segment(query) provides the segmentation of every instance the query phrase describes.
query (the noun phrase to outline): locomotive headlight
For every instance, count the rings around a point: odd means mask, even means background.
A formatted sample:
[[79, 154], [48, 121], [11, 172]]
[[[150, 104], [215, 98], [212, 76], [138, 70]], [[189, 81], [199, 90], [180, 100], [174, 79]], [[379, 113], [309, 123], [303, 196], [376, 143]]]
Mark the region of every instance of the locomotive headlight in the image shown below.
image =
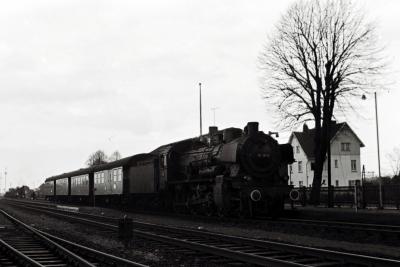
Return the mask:
[[250, 193], [250, 197], [252, 201], [256, 202], [260, 201], [262, 196], [260, 191], [256, 189], [254, 190]]
[[251, 181], [252, 179], [252, 177], [251, 176], [247, 176], [247, 175], [242, 178], [247, 181]]

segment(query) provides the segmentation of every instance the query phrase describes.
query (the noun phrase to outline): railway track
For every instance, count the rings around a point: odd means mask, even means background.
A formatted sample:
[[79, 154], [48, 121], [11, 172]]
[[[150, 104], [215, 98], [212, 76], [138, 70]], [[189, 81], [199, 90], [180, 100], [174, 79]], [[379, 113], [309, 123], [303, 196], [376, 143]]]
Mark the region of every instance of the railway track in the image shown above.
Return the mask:
[[[391, 245], [397, 245], [400, 241], [400, 225], [394, 225], [361, 223], [338, 221], [302, 219], [283, 218], [271, 220], [270, 218], [248, 219], [244, 221], [243, 219], [231, 218], [216, 219], [204, 216], [196, 216], [195, 218], [208, 222], [213, 222], [218, 221], [232, 223], [243, 224], [243, 222], [249, 223], [255, 225], [255, 227], [260, 226], [269, 230], [282, 231], [286, 232], [287, 231], [298, 234], [304, 232], [311, 232], [322, 231], [334, 237], [339, 234], [342, 237], [349, 237], [353, 235], [368, 237], [374, 236], [379, 238], [374, 238], [374, 242], [383, 243]], [[54, 207], [58, 205], [47, 202], [42, 202], [38, 203], [35, 201], [34, 205], [38, 205], [46, 207]], [[189, 219], [193, 219], [192, 215], [179, 214], [177, 216]], [[20, 202], [31, 204], [33, 202], [17, 200]], [[163, 213], [162, 215], [172, 215]]]
[[[218, 222], [241, 225], [245, 223], [247, 227], [252, 225], [256, 228], [265, 229], [269, 231], [273, 231], [298, 234], [297, 235], [305, 233], [311, 236], [315, 235], [318, 236], [318, 232], [321, 232], [329, 238], [333, 240], [343, 240], [353, 242], [354, 238], [359, 239], [363, 239], [370, 240], [367, 242], [391, 245], [400, 245], [400, 226], [398, 225], [377, 224], [339, 221], [284, 218], [270, 220], [270, 218], [246, 219], [245, 220], [236, 218], [216, 218], [204, 216], [197, 216], [182, 214], [175, 215], [180, 218], [192, 220], [194, 219], [213, 223]], [[47, 207], [61, 207], [55, 204], [43, 201], [38, 203], [35, 200], [34, 205], [37, 205]], [[171, 216], [171, 213], [155, 213], [153, 212], [149, 214]], [[32, 204], [32, 201], [16, 200], [19, 202], [30, 204]], [[141, 213], [147, 214], [145, 211]]]
[[[400, 266], [400, 261], [392, 259], [388, 259], [364, 255], [341, 252], [293, 245], [285, 243], [246, 238], [202, 231], [184, 228], [180, 228], [151, 224], [138, 221], [134, 221], [134, 236], [179, 247], [185, 251], [189, 250], [208, 255], [216, 262], [220, 257], [224, 264], [228, 262], [233, 263], [238, 262], [248, 264], [264, 266]], [[117, 225], [118, 219], [109, 217], [66, 211], [61, 211], [53, 208], [33, 206], [26, 204], [22, 206], [14, 203], [13, 205], [34, 211], [40, 212], [63, 219], [87, 224], [106, 229], [117, 231], [118, 229]]]
[[68, 241], [38, 230], [26, 224], [0, 209], [0, 266], [55, 266], [59, 267], [64, 266], [83, 266], [87, 267], [102, 266], [129, 266], [144, 267], [144, 265], [123, 259], [80, 245]]

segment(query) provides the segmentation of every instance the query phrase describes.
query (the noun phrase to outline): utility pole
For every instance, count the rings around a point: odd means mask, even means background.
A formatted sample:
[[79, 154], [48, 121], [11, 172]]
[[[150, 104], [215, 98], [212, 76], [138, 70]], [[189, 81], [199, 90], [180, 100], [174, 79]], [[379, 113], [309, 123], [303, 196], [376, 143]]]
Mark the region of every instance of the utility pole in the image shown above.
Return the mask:
[[[378, 175], [379, 193], [379, 208], [382, 209], [383, 207], [382, 185], [381, 177], [380, 158], [380, 154], [379, 135], [378, 114], [377, 97], [377, 93], [375, 92], [374, 91], [375, 107], [376, 126], [377, 145], [378, 161]], [[366, 100], [367, 99], [365, 95], [362, 95], [362, 100]]]
[[216, 115], [216, 110], [220, 108], [218, 107], [214, 107], [210, 109], [213, 111], [213, 125], [216, 126], [216, 119], [215, 121]]
[[6, 183], [7, 179], [6, 181], [7, 173], [7, 168], [5, 168], [4, 175], [5, 183], [5, 187], [4, 192], [5, 194], [7, 190], [6, 189]]
[[201, 85], [203, 84], [199, 83], [199, 101], [200, 117], [200, 136], [202, 136], [202, 96]]
[[381, 175], [380, 158], [380, 154], [379, 135], [378, 116], [377, 95], [377, 94], [378, 93], [374, 92], [375, 102], [375, 107], [376, 123], [376, 127], [377, 143], [378, 161], [378, 166], [379, 192], [379, 208], [382, 209], [383, 207], [382, 187]]

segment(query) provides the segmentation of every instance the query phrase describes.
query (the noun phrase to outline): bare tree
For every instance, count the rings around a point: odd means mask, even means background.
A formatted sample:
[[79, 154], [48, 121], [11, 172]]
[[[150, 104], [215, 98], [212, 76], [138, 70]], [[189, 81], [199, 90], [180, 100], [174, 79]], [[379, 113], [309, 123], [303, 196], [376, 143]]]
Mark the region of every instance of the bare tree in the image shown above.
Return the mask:
[[387, 154], [387, 157], [390, 162], [393, 173], [393, 176], [400, 176], [400, 149], [399, 147], [395, 147], [391, 153]]
[[262, 87], [265, 99], [274, 110], [278, 110], [279, 118], [279, 127], [287, 129], [297, 127], [306, 121], [315, 121], [315, 152], [315, 164], [313, 184], [311, 199], [315, 204], [319, 203], [319, 196], [324, 162], [326, 157], [330, 123], [334, 116], [353, 108], [351, 104], [352, 100], [359, 100], [361, 95], [375, 89], [377, 75], [381, 74], [384, 64], [380, 48], [376, 45], [375, 28], [372, 23], [366, 23], [365, 14], [349, 1], [318, 0], [300, 1], [292, 5], [277, 25], [275, 32], [268, 38], [268, 42], [259, 57], [260, 66], [263, 72]]
[[100, 165], [108, 162], [107, 155], [102, 150], [98, 150], [89, 156], [88, 160], [86, 162], [87, 165], [90, 166]]
[[119, 151], [118, 150], [114, 151], [111, 155], [110, 154], [109, 161], [115, 161], [121, 159], [121, 155]]

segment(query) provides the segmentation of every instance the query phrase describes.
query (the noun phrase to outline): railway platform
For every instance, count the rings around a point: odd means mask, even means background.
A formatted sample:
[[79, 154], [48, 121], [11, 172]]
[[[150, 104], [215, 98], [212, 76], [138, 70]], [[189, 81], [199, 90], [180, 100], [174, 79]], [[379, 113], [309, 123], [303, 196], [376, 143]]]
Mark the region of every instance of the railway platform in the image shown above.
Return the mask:
[[387, 224], [392, 224], [400, 225], [400, 210], [394, 209], [378, 209], [376, 208], [358, 209], [357, 210], [353, 207], [339, 207], [329, 208], [322, 206], [296, 206], [292, 209], [290, 205], [285, 206], [285, 216], [304, 219], [329, 220], [334, 220], [351, 222], [364, 223]]

